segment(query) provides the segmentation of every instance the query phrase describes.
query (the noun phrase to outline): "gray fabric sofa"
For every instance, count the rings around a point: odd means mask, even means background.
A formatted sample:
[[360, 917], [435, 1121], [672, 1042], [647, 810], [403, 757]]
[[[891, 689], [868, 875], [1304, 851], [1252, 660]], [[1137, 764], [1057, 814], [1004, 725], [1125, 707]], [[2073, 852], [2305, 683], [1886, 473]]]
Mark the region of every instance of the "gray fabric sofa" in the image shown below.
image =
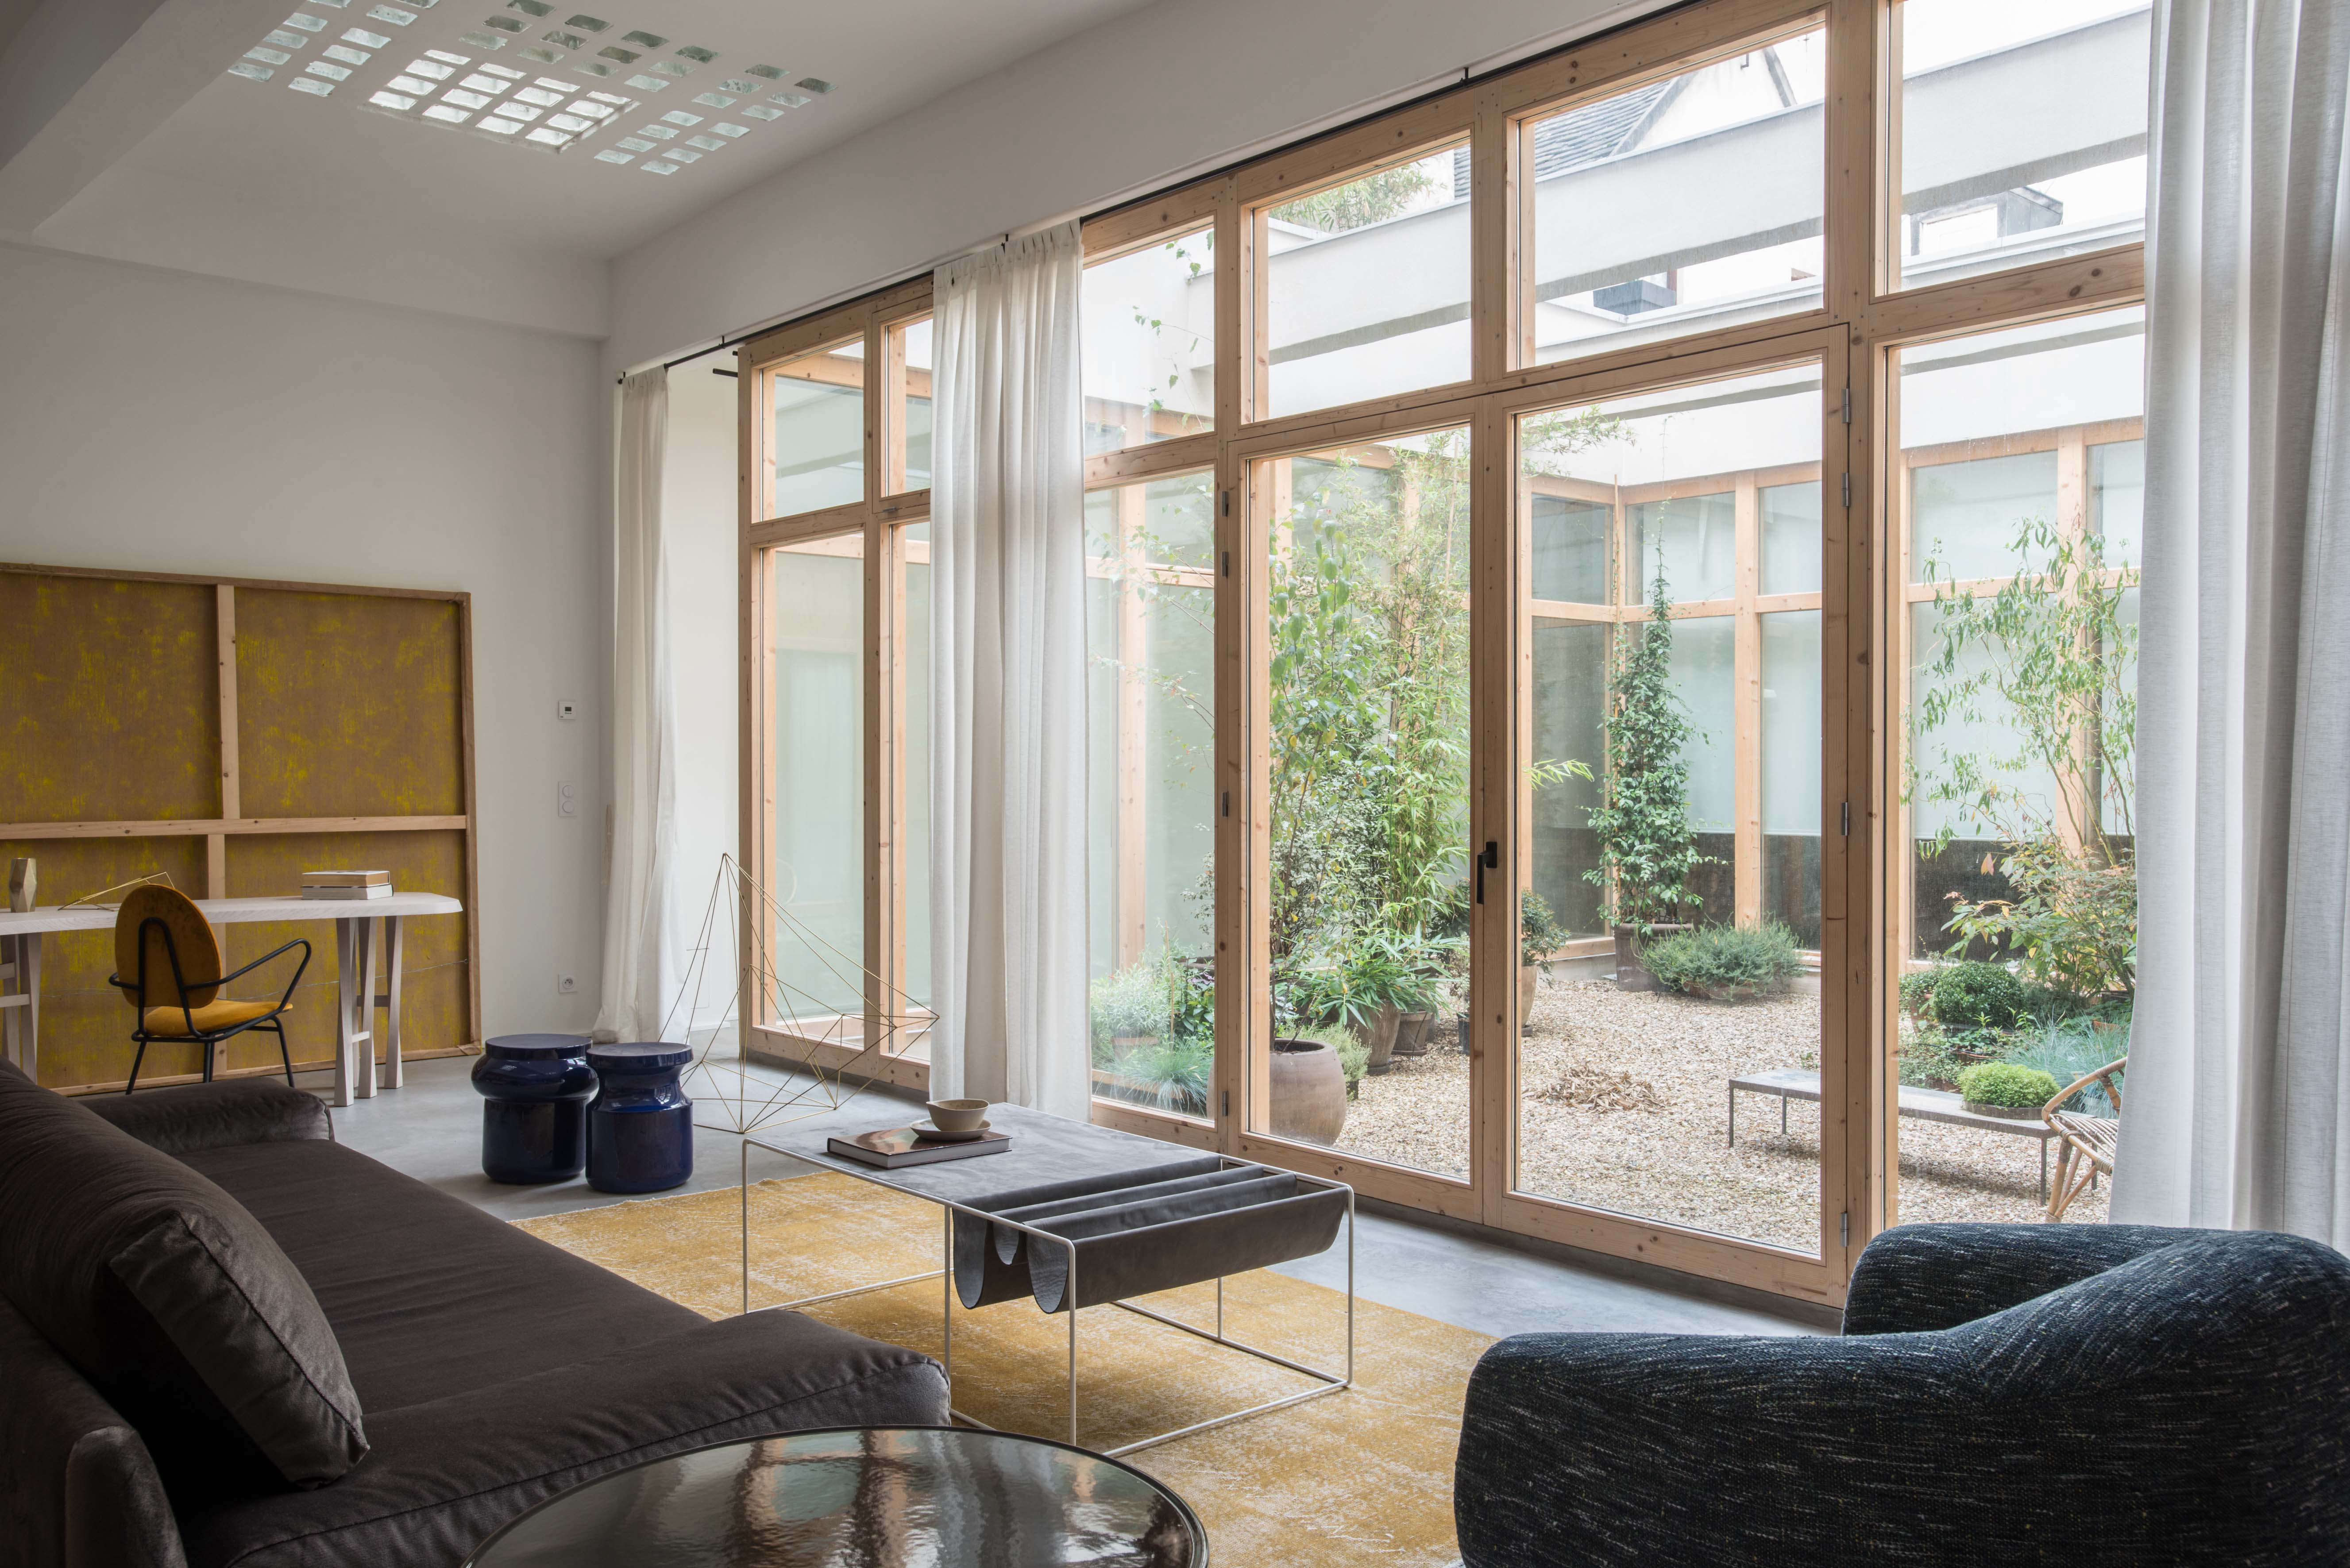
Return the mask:
[[1973, 1565], [2302, 1564], [2350, 1563], [2350, 1259], [2297, 1236], [2136, 1227], [1940, 1224], [1894, 1228], [1869, 1243], [1850, 1282], [1844, 1337], [1785, 1338], [1552, 1334], [1514, 1336], [1488, 1350], [1471, 1376], [1459, 1454], [1455, 1512], [1466, 1568], [1564, 1568], [1599, 1564]]
[[334, 1142], [325, 1107], [312, 1096], [252, 1079], [69, 1102], [0, 1064], [0, 1563], [84, 1568], [410, 1568], [458, 1563], [484, 1535], [524, 1509], [581, 1480], [664, 1453], [767, 1432], [833, 1426], [945, 1422], [945, 1380], [931, 1358], [777, 1310], [712, 1322]]

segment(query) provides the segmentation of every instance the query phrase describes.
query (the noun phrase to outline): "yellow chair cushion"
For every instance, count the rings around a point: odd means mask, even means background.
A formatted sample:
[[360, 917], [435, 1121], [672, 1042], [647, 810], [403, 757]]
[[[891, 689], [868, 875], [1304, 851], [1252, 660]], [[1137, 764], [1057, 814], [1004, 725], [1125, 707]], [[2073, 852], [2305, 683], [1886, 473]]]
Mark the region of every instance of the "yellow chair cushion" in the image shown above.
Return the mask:
[[[192, 1018], [197, 1033], [208, 1034], [268, 1016], [276, 1008], [274, 1002], [218, 1000], [192, 1010]], [[149, 1008], [143, 1016], [143, 1028], [148, 1034], [161, 1037], [190, 1037], [187, 1025], [191, 1014], [175, 1006]]]
[[[219, 946], [213, 931], [193, 902], [172, 887], [151, 883], [132, 889], [120, 906], [115, 931], [116, 978], [135, 989], [140, 982], [140, 950], [143, 929], [146, 947], [145, 996], [141, 999], [133, 989], [121, 993], [135, 1006], [171, 1003], [175, 1013], [182, 996], [175, 984], [172, 960], [176, 955], [179, 977], [190, 982], [183, 1000], [199, 1010], [216, 998], [222, 966]], [[161, 929], [146, 926], [151, 919], [161, 922]], [[169, 932], [170, 949], [166, 948], [163, 932]]]

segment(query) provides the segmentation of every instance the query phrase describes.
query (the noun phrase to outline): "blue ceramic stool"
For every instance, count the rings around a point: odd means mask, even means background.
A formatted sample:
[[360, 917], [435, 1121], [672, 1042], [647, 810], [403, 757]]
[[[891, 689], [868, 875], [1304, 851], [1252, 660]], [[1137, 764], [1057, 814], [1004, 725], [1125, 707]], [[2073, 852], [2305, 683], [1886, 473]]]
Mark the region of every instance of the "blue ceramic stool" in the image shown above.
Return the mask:
[[590, 1042], [586, 1035], [539, 1033], [490, 1038], [472, 1072], [473, 1085], [484, 1097], [482, 1164], [484, 1174], [495, 1181], [513, 1184], [543, 1184], [567, 1181], [578, 1176], [587, 1163], [586, 1104], [597, 1089], [597, 1076], [586, 1059]]
[[690, 1046], [663, 1043], [594, 1044], [587, 1056], [599, 1081], [598, 1091], [588, 1108], [588, 1179], [592, 1188], [605, 1192], [635, 1193], [662, 1190], [682, 1185], [692, 1174], [691, 1103], [680, 1083], [680, 1071], [692, 1059]]

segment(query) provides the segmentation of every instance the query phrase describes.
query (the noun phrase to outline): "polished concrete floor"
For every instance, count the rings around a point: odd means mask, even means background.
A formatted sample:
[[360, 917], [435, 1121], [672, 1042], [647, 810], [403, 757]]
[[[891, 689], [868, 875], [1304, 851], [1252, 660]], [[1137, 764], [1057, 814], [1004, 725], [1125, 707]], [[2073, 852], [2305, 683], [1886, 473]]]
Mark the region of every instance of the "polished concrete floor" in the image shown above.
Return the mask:
[[[1794, 1318], [1671, 1287], [1669, 1276], [1651, 1282], [1387, 1215], [1359, 1216], [1355, 1262], [1357, 1290], [1365, 1298], [1496, 1336], [1537, 1331], [1605, 1331], [1779, 1335], [1817, 1332]], [[333, 1112], [337, 1137], [346, 1144], [505, 1219], [520, 1219], [627, 1200], [592, 1190], [581, 1180], [537, 1189], [492, 1183], [480, 1174], [480, 1102], [468, 1082], [471, 1059], [451, 1058], [410, 1064], [405, 1086]], [[733, 1187], [742, 1168], [741, 1142], [733, 1134], [697, 1128], [695, 1174], [683, 1191]], [[823, 1107], [813, 1086], [775, 1073], [757, 1072], [749, 1094], [760, 1099], [797, 1095], [806, 1109]], [[1336, 1287], [1345, 1283], [1343, 1248], [1283, 1267], [1283, 1272]], [[858, 1099], [887, 1116], [912, 1106], [868, 1089]], [[754, 1153], [754, 1179], [790, 1174], [786, 1163]], [[324, 1075], [305, 1075], [305, 1086], [324, 1090]]]

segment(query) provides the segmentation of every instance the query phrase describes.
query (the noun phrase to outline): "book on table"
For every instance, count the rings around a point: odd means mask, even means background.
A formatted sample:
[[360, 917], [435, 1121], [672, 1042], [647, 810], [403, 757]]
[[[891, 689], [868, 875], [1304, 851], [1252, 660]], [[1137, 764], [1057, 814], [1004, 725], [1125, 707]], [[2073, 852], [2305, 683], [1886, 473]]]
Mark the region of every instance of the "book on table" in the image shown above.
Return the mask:
[[390, 897], [393, 891], [390, 874], [388, 870], [317, 870], [301, 874], [300, 896], [307, 899], [328, 900], [366, 899]]
[[832, 1155], [883, 1168], [897, 1168], [915, 1165], [993, 1154], [1008, 1148], [1011, 1135], [989, 1129], [975, 1139], [951, 1142], [924, 1138], [910, 1127], [867, 1132], [850, 1138], [828, 1137], [827, 1148]]

